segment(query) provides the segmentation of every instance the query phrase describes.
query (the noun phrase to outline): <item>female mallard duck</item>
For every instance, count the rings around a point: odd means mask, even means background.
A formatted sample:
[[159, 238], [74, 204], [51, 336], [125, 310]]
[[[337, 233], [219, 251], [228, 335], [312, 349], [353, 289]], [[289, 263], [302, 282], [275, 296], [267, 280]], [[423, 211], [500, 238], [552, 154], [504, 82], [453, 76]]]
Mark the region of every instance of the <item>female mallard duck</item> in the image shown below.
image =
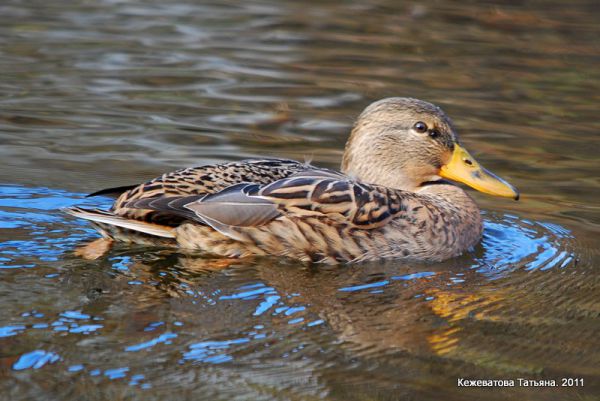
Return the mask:
[[276, 255], [311, 261], [333, 263], [392, 258], [439, 261], [458, 255], [479, 242], [482, 234], [482, 222], [477, 205], [464, 190], [444, 179], [461, 182], [488, 194], [519, 199], [518, 191], [505, 181], [481, 167], [459, 143], [453, 124], [440, 108], [426, 102], [409, 98], [388, 98], [373, 103], [362, 112], [355, 124], [345, 148], [341, 173], [290, 160], [272, 159], [249, 160], [177, 170], [140, 185], [104, 190], [91, 195], [116, 195], [117, 199], [109, 211], [89, 210], [75, 207], [67, 210], [72, 215], [92, 221], [105, 238], [123, 241], [152, 244], [170, 244], [228, 257], [241, 257], [253, 255]]

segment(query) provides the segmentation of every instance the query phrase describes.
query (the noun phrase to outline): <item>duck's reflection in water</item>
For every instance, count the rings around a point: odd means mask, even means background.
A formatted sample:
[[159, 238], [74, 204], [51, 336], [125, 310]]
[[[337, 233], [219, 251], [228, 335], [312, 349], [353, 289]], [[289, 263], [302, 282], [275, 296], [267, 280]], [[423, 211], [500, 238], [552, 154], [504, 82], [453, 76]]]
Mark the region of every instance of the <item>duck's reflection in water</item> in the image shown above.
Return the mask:
[[[136, 272], [142, 281], [154, 280], [157, 288], [173, 299], [201, 299], [193, 305], [185, 302], [176, 302], [179, 306], [203, 313], [197, 308], [207, 302], [218, 309], [217, 304], [227, 302], [230, 308], [244, 308], [231, 312], [236, 318], [261, 316], [261, 322], [270, 314], [274, 317], [273, 323], [277, 325], [277, 302], [264, 306], [269, 294], [276, 300], [291, 299], [294, 306], [302, 308], [305, 321], [321, 321], [348, 350], [365, 356], [398, 351], [418, 355], [449, 355], [460, 345], [461, 329], [455, 323], [470, 317], [477, 310], [481, 311], [494, 304], [501, 303], [504, 297], [498, 289], [491, 291], [485, 289], [487, 278], [471, 269], [465, 268], [463, 259], [441, 265], [411, 264], [390, 261], [386, 262], [344, 266], [301, 265], [264, 258], [248, 260], [197, 257], [188, 255], [173, 254], [168, 259], [149, 264], [137, 261], [129, 269]], [[164, 268], [168, 266], [171, 273], [164, 275]], [[203, 316], [199, 314], [195, 318], [202, 321]], [[250, 302], [230, 302], [237, 299]]]

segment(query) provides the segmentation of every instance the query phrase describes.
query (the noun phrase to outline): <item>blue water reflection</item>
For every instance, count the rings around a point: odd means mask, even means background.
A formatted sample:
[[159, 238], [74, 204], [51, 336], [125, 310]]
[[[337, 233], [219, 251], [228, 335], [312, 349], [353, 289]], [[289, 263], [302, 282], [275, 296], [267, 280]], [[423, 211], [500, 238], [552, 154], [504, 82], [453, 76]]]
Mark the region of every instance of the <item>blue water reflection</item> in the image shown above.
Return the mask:
[[158, 344], [162, 343], [167, 344], [172, 344], [170, 340], [177, 337], [177, 334], [170, 332], [166, 332], [151, 340], [134, 345], [126, 347], [124, 351], [134, 352], [150, 348]]
[[20, 333], [27, 328], [23, 325], [7, 325], [9, 326], [0, 327], [0, 337], [7, 337], [14, 336]]
[[484, 256], [476, 258], [476, 262], [473, 266], [478, 272], [486, 274], [491, 278], [501, 277], [508, 271], [518, 268], [523, 268], [527, 270], [545, 270], [555, 267], [565, 268], [574, 259], [573, 252], [569, 248], [573, 237], [569, 230], [556, 224], [541, 222], [535, 222], [512, 215], [497, 216], [493, 214], [487, 214], [484, 224], [484, 234], [482, 244]]
[[233, 356], [227, 353], [227, 350], [232, 346], [248, 343], [251, 340], [247, 338], [237, 338], [237, 339], [218, 341], [204, 341], [193, 344], [189, 346], [189, 351], [183, 353], [183, 360], [186, 361], [190, 360], [196, 363], [204, 363], [219, 364], [233, 360]]
[[102, 198], [92, 200], [86, 199], [84, 194], [76, 194], [65, 191], [46, 188], [31, 188], [19, 186], [0, 185], [0, 230], [12, 230], [9, 235], [1, 235], [12, 239], [0, 242], [0, 268], [33, 268], [44, 262], [55, 262], [66, 252], [70, 252], [80, 242], [94, 235], [94, 230], [85, 222], [69, 219], [58, 209], [76, 204], [90, 206], [107, 207], [111, 204], [109, 199]]
[[42, 367], [47, 364], [52, 364], [60, 360], [60, 356], [52, 352], [41, 350], [37, 350], [24, 354], [13, 364], [13, 369], [19, 371], [17, 370], [31, 369], [29, 368], [38, 369]]

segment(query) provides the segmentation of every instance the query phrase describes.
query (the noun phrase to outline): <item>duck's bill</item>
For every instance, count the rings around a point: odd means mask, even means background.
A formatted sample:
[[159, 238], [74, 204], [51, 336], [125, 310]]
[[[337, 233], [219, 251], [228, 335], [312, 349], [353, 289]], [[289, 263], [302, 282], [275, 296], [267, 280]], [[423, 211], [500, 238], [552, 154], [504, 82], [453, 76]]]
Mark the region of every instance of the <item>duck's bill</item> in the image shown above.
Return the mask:
[[454, 149], [451, 159], [449, 163], [441, 167], [439, 175], [444, 178], [455, 181], [461, 182], [481, 192], [497, 196], [511, 198], [517, 200], [519, 199], [519, 193], [517, 189], [504, 180], [484, 168], [463, 148], [456, 143]]

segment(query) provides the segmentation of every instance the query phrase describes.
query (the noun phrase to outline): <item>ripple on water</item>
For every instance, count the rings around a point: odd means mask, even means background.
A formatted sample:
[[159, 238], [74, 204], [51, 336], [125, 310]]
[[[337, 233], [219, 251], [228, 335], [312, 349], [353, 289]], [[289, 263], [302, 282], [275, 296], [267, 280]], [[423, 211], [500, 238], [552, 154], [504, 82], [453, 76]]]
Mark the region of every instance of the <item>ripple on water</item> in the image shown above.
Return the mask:
[[70, 221], [67, 216], [60, 212], [61, 208], [75, 205], [102, 206], [107, 206], [106, 200], [102, 201], [85, 199], [83, 194], [77, 194], [46, 188], [30, 188], [19, 186], [0, 185], [0, 229], [7, 229], [14, 230], [10, 236], [4, 235], [0, 238], [0, 268], [32, 268], [44, 263], [56, 261], [66, 252], [70, 251], [79, 243], [90, 236], [93, 232], [87, 223], [80, 221]]
[[553, 268], [564, 268], [575, 260], [573, 245], [574, 238], [569, 230], [561, 226], [552, 223], [532, 221], [508, 214], [501, 216], [493, 214], [487, 214], [487, 218], [484, 224], [484, 233], [482, 243], [484, 255], [476, 258], [476, 262], [473, 266], [479, 272], [487, 274], [491, 277], [499, 277], [511, 270], [521, 268], [528, 270], [547, 270]]

